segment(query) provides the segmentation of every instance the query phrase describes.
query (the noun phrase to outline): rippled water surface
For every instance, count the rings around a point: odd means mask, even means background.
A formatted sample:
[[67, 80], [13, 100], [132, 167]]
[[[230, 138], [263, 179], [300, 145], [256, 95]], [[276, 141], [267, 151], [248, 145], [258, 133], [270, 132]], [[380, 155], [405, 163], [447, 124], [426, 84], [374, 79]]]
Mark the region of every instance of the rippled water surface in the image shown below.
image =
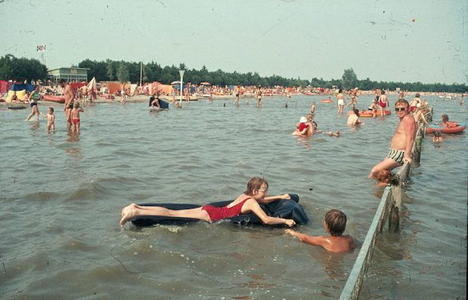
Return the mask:
[[[270, 194], [298, 193], [311, 222], [297, 229], [307, 234], [325, 234], [322, 223], [324, 213], [331, 208], [339, 208], [348, 215], [347, 232], [359, 242], [363, 241], [373, 217], [382, 191], [366, 178], [371, 167], [385, 156], [398, 120], [394, 114], [384, 119], [365, 119], [362, 128], [352, 129], [346, 127], [346, 116], [338, 116], [334, 106], [320, 103], [320, 97], [296, 97], [289, 99], [278, 97], [266, 98], [262, 109], [243, 103], [237, 109], [230, 100], [202, 101], [184, 104], [184, 109], [150, 113], [145, 103], [122, 104], [103, 104], [87, 107], [82, 115], [82, 134], [78, 137], [67, 135], [61, 106], [56, 106], [57, 133], [47, 134], [44, 122], [24, 122], [27, 111], [10, 111], [0, 106], [1, 169], [0, 290], [1, 297], [17, 299], [108, 298], [197, 299], [337, 299], [359, 252], [335, 254], [301, 243], [285, 234], [282, 228], [240, 227], [225, 223], [208, 224], [204, 223], [180, 227], [166, 226], [138, 229], [127, 225], [123, 231], [118, 226], [120, 209], [131, 201], [144, 202], [204, 203], [235, 198], [242, 191], [249, 177], [263, 175], [270, 182]], [[466, 297], [467, 178], [466, 134], [448, 136], [442, 144], [434, 145], [429, 138], [425, 138], [420, 168], [415, 168], [406, 192], [405, 209], [401, 232], [394, 234], [384, 232], [378, 239], [376, 252], [361, 294], [361, 299], [417, 299]], [[316, 120], [322, 130], [341, 130], [341, 138], [320, 134], [304, 139], [290, 135], [301, 115], [307, 114], [313, 99], [317, 102]], [[466, 108], [453, 101], [428, 96], [438, 120], [442, 113], [448, 113], [452, 119], [466, 122]], [[371, 98], [362, 96], [359, 107], [367, 105]]]

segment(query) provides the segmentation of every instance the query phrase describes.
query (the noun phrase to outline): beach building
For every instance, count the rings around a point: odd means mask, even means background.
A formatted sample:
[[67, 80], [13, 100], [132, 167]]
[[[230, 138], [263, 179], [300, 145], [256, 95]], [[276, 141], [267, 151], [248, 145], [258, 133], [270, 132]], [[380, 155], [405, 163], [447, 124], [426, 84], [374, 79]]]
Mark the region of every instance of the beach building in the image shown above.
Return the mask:
[[63, 79], [67, 81], [76, 81], [78, 82], [83, 81], [87, 82], [88, 80], [87, 76], [87, 72], [90, 68], [84, 68], [72, 67], [68, 68], [62, 67], [63, 68], [52, 69], [48, 71], [48, 78], [54, 80], [54, 81], [58, 80]]

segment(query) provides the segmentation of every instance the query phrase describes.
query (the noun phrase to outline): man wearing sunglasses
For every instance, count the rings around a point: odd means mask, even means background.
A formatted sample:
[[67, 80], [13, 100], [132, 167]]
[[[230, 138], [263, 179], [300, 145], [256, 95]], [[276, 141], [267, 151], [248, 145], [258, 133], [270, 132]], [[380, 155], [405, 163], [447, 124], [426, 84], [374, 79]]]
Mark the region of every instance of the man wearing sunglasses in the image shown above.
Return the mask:
[[409, 103], [404, 99], [399, 99], [395, 104], [395, 111], [400, 120], [395, 133], [391, 141], [391, 149], [386, 158], [382, 161], [373, 167], [368, 177], [369, 178], [375, 178], [378, 173], [382, 170], [389, 170], [389, 171], [406, 163], [412, 163], [411, 157], [410, 157], [416, 131], [416, 123], [414, 117], [410, 114], [409, 107]]

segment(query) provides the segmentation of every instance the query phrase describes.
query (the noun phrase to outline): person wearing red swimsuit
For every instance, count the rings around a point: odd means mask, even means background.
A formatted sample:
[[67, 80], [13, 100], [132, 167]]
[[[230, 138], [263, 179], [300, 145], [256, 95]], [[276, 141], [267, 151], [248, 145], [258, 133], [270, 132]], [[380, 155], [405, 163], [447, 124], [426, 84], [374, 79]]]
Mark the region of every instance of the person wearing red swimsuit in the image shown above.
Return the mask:
[[189, 218], [196, 218], [211, 223], [222, 219], [236, 216], [242, 214], [252, 212], [259, 217], [264, 224], [270, 225], [285, 224], [290, 227], [295, 226], [295, 221], [291, 219], [287, 219], [268, 216], [262, 209], [258, 203], [264, 204], [281, 199], [290, 199], [290, 195], [286, 194], [275, 196], [266, 196], [268, 188], [268, 181], [258, 177], [252, 177], [247, 184], [247, 189], [232, 202], [226, 206], [222, 207], [214, 207], [210, 205], [206, 205], [201, 207], [191, 209], [179, 210], [173, 210], [156, 206], [140, 206], [133, 203], [122, 209], [121, 214], [120, 226], [123, 227], [125, 223], [134, 217], [142, 215], [157, 216], [163, 216]]

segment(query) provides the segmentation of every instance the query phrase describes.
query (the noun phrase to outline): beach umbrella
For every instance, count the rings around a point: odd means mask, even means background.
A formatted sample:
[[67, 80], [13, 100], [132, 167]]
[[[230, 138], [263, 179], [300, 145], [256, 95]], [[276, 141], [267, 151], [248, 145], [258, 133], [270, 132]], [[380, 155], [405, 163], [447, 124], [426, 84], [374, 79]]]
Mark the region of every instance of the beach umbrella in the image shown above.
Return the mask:
[[180, 81], [175, 81], [171, 82], [171, 86], [172, 85], [180, 84]]

